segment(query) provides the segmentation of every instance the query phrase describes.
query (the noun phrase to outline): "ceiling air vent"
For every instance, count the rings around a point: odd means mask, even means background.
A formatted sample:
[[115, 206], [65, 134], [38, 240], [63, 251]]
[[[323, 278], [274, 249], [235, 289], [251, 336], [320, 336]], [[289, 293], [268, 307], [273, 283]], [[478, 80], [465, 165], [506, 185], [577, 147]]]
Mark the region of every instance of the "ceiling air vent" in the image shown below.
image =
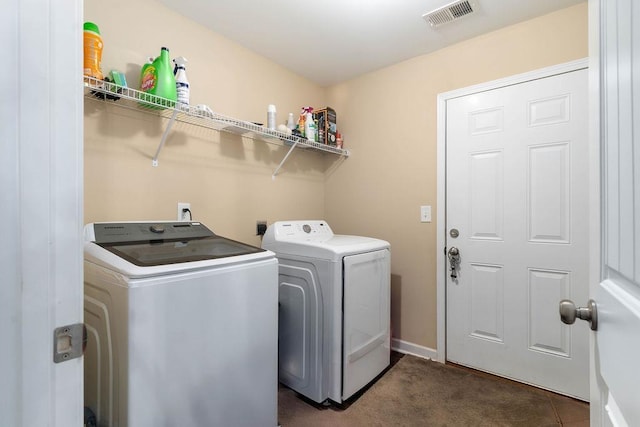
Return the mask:
[[463, 0], [461, 1], [456, 1], [433, 11], [426, 13], [422, 16], [432, 27], [437, 27], [473, 13], [475, 10], [476, 6], [475, 1]]

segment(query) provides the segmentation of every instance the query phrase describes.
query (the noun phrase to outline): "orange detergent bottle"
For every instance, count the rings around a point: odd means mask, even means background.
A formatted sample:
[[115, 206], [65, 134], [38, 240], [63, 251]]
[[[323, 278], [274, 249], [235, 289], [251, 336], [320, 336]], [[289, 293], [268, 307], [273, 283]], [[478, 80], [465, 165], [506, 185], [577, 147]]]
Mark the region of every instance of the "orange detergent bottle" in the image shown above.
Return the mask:
[[103, 45], [102, 39], [97, 25], [91, 22], [84, 22], [84, 65], [83, 72], [85, 76], [93, 77], [99, 80], [103, 80], [104, 76], [101, 70], [101, 61]]

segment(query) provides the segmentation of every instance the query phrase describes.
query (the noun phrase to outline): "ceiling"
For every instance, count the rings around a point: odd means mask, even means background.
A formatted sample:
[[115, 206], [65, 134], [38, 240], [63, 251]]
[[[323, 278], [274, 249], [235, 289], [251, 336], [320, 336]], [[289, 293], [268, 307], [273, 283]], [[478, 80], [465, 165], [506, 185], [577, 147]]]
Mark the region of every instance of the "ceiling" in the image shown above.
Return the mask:
[[423, 14], [449, 4], [453, 0], [319, 0], [314, 2], [287, 0], [157, 0], [162, 4], [261, 55], [322, 86], [329, 86], [410, 58], [431, 52], [466, 39], [579, 3], [585, 0], [469, 0], [474, 6], [475, 12], [452, 22], [433, 28], [422, 18]]

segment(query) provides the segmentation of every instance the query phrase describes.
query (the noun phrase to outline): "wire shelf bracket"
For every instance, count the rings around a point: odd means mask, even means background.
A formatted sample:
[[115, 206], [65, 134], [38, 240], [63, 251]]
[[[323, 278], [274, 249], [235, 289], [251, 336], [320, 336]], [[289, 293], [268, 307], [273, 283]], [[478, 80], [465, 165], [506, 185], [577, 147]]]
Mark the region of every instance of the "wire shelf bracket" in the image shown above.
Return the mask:
[[164, 146], [168, 135], [175, 121], [178, 113], [178, 109], [174, 110], [170, 120], [162, 135], [160, 143], [152, 160], [152, 165], [156, 168], [158, 165], [158, 159], [160, 152]]

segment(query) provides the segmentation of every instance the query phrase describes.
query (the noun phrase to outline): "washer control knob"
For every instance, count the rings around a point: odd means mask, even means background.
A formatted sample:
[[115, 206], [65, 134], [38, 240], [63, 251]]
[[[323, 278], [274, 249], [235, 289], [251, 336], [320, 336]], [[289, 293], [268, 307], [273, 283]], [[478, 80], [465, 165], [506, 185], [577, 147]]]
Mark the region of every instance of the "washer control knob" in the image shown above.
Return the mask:
[[150, 231], [154, 233], [158, 233], [159, 234], [164, 232], [165, 230], [164, 226], [160, 224], [155, 224], [150, 226]]
[[307, 224], [304, 224], [303, 227], [303, 231], [306, 233], [310, 233], [311, 231], [311, 226]]

